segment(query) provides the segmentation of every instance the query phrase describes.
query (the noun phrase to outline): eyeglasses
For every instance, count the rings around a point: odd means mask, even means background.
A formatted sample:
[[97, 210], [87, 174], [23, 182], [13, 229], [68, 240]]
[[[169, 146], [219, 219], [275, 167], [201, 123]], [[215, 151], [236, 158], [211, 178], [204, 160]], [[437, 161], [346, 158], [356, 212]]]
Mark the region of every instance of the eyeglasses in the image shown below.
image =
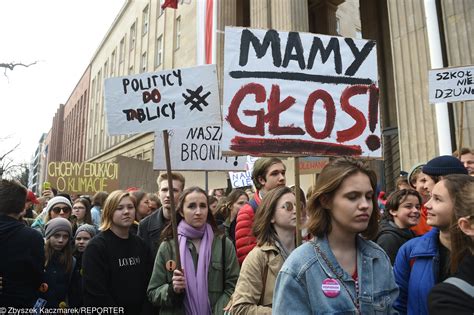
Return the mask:
[[291, 212], [295, 209], [295, 205], [291, 202], [288, 201], [286, 202], [282, 205], [282, 208], [289, 212]]
[[64, 206], [66, 207], [55, 207], [51, 209], [55, 214], [59, 214], [62, 210], [63, 212], [64, 213], [69, 213], [71, 212], [71, 208], [68, 206]]

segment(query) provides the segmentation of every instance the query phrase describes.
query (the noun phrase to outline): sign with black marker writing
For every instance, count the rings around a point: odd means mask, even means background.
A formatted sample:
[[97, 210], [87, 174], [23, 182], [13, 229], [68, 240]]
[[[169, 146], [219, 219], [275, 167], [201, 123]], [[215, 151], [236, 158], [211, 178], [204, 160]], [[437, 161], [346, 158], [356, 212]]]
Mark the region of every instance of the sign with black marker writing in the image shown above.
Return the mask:
[[110, 78], [105, 80], [105, 106], [108, 134], [113, 135], [130, 134], [144, 132], [159, 131], [184, 127], [195, 127], [212, 124], [221, 124], [221, 118], [216, 69], [216, 65], [204, 65], [198, 67], [175, 69], [158, 72]]
[[253, 167], [255, 162], [258, 158], [250, 156], [247, 156], [245, 172], [229, 172], [229, 177], [232, 187], [233, 188], [237, 188], [250, 186], [254, 186], [253, 180], [252, 179], [252, 175]]
[[381, 136], [378, 101], [379, 97], [376, 48], [375, 41], [297, 32], [282, 32], [275, 30], [261, 30], [244, 28], [226, 27], [225, 33], [224, 86], [223, 122], [223, 150], [226, 152], [261, 156], [278, 154], [319, 156], [323, 155], [334, 156], [342, 155], [382, 157]]
[[466, 101], [474, 100], [474, 66], [468, 66], [464, 67], [457, 67], [429, 70], [429, 99], [430, 103]]
[[[185, 129], [175, 129], [169, 131], [169, 136], [170, 158], [172, 162], [173, 170], [209, 170], [207, 171], [230, 170], [235, 171], [240, 170], [244, 170], [246, 166], [246, 156], [223, 156], [220, 145], [222, 137], [221, 126], [194, 127]], [[163, 139], [162, 134], [155, 134], [155, 143], [154, 170], [166, 170]]]

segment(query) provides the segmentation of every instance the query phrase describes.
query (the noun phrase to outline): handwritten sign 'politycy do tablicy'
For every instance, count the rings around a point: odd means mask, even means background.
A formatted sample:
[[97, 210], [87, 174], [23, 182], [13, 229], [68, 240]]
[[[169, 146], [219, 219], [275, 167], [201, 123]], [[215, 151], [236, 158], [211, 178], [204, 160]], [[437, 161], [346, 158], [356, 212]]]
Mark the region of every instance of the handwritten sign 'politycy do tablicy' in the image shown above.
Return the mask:
[[110, 135], [117, 135], [156, 131], [178, 128], [195, 127], [212, 124], [220, 124], [221, 118], [216, 69], [216, 65], [206, 65], [198, 67], [175, 69], [152, 73], [110, 78], [105, 80], [105, 106], [107, 121], [107, 130]]
[[465, 101], [474, 100], [474, 66], [448, 68], [429, 70], [429, 99], [430, 103]]
[[[206, 126], [204, 127], [195, 127], [184, 129], [175, 129], [169, 131], [169, 138], [170, 156], [174, 170], [203, 170], [214, 171], [233, 170], [231, 171], [244, 170], [246, 167], [246, 157], [230, 156], [223, 156], [220, 145], [222, 137], [222, 133], [221, 126]], [[163, 146], [163, 135], [157, 133], [155, 136], [155, 143], [154, 170], [166, 170], [164, 151], [162, 150]]]
[[262, 30], [227, 27], [225, 33], [224, 96], [223, 119], [223, 151], [227, 152], [261, 156], [273, 154], [304, 155], [343, 155], [382, 157], [381, 136], [379, 119], [376, 46], [374, 41], [294, 32], [280, 32], [276, 30]]

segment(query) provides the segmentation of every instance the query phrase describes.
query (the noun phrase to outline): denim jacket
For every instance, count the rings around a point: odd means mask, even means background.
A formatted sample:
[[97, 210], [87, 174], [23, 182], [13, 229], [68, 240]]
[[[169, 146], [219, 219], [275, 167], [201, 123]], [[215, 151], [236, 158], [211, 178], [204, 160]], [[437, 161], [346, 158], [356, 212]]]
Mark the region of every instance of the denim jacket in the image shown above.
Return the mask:
[[[304, 244], [293, 251], [284, 264], [278, 275], [273, 298], [273, 313], [281, 314], [358, 314], [357, 309], [351, 297], [356, 297], [355, 280], [341, 268], [330, 248], [327, 238], [321, 238]], [[359, 283], [359, 305], [361, 314], [397, 314], [393, 308], [393, 304], [398, 294], [398, 288], [395, 282], [390, 260], [382, 249], [376, 244], [358, 237], [357, 242], [357, 268]], [[338, 279], [336, 275], [328, 265], [324, 258], [328, 261], [343, 283], [339, 280], [340, 292], [336, 297], [327, 297], [322, 290], [323, 281], [327, 279]], [[319, 246], [320, 250], [326, 257], [321, 256], [316, 250], [316, 246]]]

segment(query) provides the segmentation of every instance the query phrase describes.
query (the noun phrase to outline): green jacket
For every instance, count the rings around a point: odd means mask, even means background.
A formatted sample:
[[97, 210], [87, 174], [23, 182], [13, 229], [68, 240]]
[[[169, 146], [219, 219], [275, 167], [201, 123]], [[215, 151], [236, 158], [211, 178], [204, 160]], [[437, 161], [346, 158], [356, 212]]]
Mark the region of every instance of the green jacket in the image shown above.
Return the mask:
[[[211, 262], [208, 273], [208, 285], [209, 299], [213, 314], [224, 314], [223, 309], [227, 304], [234, 291], [239, 274], [239, 265], [236, 256], [235, 249], [230, 239], [225, 238], [225, 256], [222, 255], [223, 235], [216, 236], [213, 241], [211, 253]], [[165, 266], [166, 262], [170, 260], [175, 260], [175, 245], [173, 240], [166, 240], [160, 246], [155, 261], [153, 271], [147, 291], [148, 298], [154, 305], [160, 307], [160, 314], [185, 314], [184, 301], [184, 294], [178, 294], [173, 291], [172, 282], [172, 272], [167, 270]], [[188, 241], [188, 246], [191, 250], [192, 256], [196, 265], [197, 254], [194, 247], [190, 241]], [[225, 269], [225, 288], [223, 279]]]

